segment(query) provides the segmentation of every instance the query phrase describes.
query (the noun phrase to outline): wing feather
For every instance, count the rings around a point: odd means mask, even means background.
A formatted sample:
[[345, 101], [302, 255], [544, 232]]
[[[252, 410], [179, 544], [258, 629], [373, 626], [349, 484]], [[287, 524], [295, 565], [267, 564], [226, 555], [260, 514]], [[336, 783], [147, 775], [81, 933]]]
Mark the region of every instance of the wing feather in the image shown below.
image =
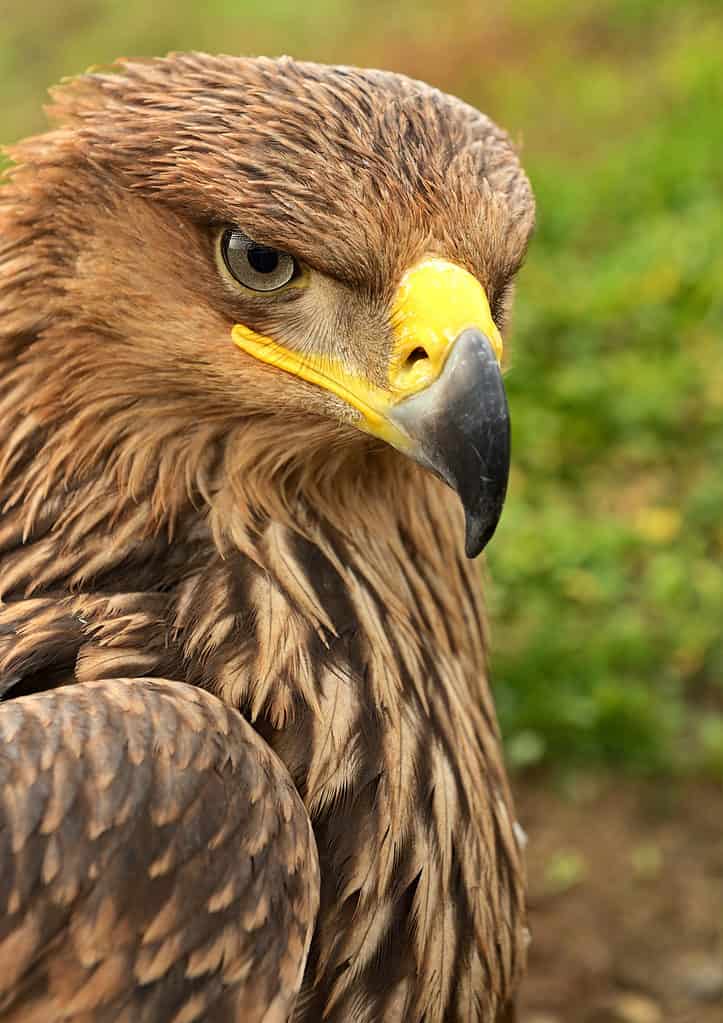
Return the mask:
[[31, 1020], [105, 1023], [126, 1019], [139, 1023], [284, 1020], [290, 1015], [302, 976], [318, 906], [319, 882], [316, 847], [308, 817], [284, 766], [242, 717], [205, 691], [178, 682], [138, 679], [71, 685], [0, 704], [0, 982], [0, 1017], [8, 1023]]

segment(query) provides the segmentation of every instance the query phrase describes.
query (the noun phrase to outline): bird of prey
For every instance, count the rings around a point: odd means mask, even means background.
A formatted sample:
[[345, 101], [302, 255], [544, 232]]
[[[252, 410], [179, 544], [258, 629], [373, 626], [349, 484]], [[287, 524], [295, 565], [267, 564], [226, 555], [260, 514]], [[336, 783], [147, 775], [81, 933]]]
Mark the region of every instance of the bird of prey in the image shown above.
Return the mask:
[[5, 1023], [188, 1023], [497, 1022], [510, 1012], [526, 944], [522, 861], [487, 677], [485, 628], [474, 560], [496, 526], [508, 481], [509, 426], [500, 366], [505, 315], [534, 220], [532, 192], [508, 137], [481, 112], [426, 85], [392, 73], [296, 62], [187, 54], [122, 64], [67, 82], [52, 95], [53, 129], [12, 148], [14, 168], [0, 191], [0, 878], [0, 1019]]

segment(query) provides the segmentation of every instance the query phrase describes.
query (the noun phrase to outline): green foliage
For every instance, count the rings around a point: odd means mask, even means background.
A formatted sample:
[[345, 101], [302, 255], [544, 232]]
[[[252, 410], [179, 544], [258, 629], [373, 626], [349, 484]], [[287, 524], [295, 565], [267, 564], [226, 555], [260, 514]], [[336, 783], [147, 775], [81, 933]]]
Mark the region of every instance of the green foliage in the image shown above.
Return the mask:
[[514, 423], [515, 470], [504, 520], [489, 552], [496, 694], [510, 757], [515, 764], [608, 762], [639, 770], [704, 770], [723, 777], [723, 518], [723, 246], [720, 241], [723, 218], [723, 16], [717, 0], [523, 0], [513, 5], [487, 5], [465, 0], [422, 0], [354, 5], [337, 0], [296, 3], [287, 0], [213, 0], [202, 6], [186, 0], [117, 3], [113, 0], [38, 0], [4, 15], [0, 46], [0, 139], [10, 140], [42, 128], [40, 109], [47, 84], [115, 56], [191, 48], [239, 52], [291, 52], [301, 57], [391, 67], [434, 82], [484, 108], [524, 143], [524, 158], [538, 196], [540, 225], [519, 285], [508, 384]]
[[722, 26], [696, 20], [673, 24], [645, 56], [646, 94], [635, 75], [643, 72], [640, 59], [623, 79], [647, 113], [630, 132], [624, 123], [598, 147], [594, 121], [577, 129], [591, 137], [591, 151], [569, 164], [566, 153], [529, 151], [528, 159], [540, 206], [539, 229], [519, 291], [513, 363], [507, 382], [514, 420], [515, 475], [503, 527], [490, 552], [498, 703], [512, 758], [529, 764], [529, 749], [555, 761], [604, 760], [644, 769], [703, 767], [723, 775], [721, 717], [702, 708], [723, 703], [723, 519], [723, 245], [723, 161], [718, 140], [723, 122], [723, 82], [719, 70]]

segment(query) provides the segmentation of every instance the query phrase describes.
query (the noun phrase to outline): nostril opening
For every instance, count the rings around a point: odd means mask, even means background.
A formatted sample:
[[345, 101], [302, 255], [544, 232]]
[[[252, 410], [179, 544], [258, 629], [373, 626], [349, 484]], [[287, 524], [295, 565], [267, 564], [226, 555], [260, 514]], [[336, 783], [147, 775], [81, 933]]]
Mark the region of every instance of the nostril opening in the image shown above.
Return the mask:
[[419, 361], [428, 359], [429, 355], [424, 347], [418, 346], [409, 354], [405, 363], [407, 367], [412, 367]]

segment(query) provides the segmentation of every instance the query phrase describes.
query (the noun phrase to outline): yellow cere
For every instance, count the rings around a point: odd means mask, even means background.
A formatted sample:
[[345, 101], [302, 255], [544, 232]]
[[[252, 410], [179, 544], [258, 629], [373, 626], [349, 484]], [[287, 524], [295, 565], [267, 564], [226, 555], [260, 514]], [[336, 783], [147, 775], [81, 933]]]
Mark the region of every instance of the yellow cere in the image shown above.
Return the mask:
[[[395, 342], [389, 375], [391, 392], [400, 398], [416, 393], [428, 385], [439, 376], [452, 344], [463, 330], [469, 327], [477, 327], [487, 336], [500, 362], [502, 354], [502, 339], [492, 319], [486, 294], [481, 284], [473, 275], [461, 267], [441, 258], [427, 258], [408, 270], [401, 279], [392, 308]], [[422, 349], [428, 357], [408, 361], [416, 349]]]
[[339, 361], [307, 353], [303, 356], [241, 324], [232, 327], [232, 339], [237, 346], [257, 359], [335, 394], [361, 414], [360, 428], [403, 450], [409, 447], [408, 439], [386, 415], [396, 403], [421, 391], [439, 376], [453, 343], [462, 331], [469, 327], [477, 327], [487, 336], [499, 361], [502, 353], [502, 340], [492, 318], [485, 291], [473, 275], [459, 266], [440, 258], [427, 258], [409, 269], [401, 279], [391, 308], [394, 342], [390, 363], [388, 388], [382, 388], [347, 370]]

